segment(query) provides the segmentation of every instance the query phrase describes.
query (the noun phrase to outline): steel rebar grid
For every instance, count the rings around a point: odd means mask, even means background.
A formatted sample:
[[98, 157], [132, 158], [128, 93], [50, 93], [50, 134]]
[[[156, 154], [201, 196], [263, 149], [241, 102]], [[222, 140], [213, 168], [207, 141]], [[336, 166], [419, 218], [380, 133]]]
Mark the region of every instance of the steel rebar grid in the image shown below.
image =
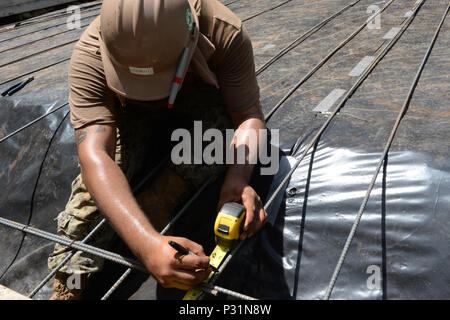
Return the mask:
[[8, 139], [27, 128], [28, 127], [39, 121], [48, 116], [65, 107], [69, 105], [68, 103], [63, 103], [65, 104], [60, 105], [49, 111], [43, 115], [40, 116], [26, 124], [12, 132], [8, 134], [0, 139], [0, 143], [1, 143]]
[[[75, 252], [73, 251], [65, 257], [62, 262], [43, 279], [30, 293], [28, 297], [32, 298], [56, 273], [72, 258]], [[135, 186], [134, 186], [132, 191], [135, 193], [159, 171], [161, 167], [165, 164], [168, 159], [167, 155]], [[85, 243], [93, 237], [96, 232], [100, 229], [100, 227], [106, 223], [106, 218], [103, 218], [96, 226], [95, 228], [91, 230], [87, 236], [80, 243]]]
[[[402, 28], [397, 35], [397, 36], [390, 40], [384, 48], [367, 68], [363, 74], [362, 74], [342, 99], [338, 105], [307, 146], [293, 166], [263, 207], [267, 211], [274, 200], [283, 189], [286, 183], [289, 181], [290, 177], [310, 150], [317, 142], [328, 126], [329, 124], [346, 102], [367, 77], [375, 67], [393, 46], [397, 41], [399, 37], [410, 24], [419, 9], [425, 0], [421, 0], [414, 8], [414, 12], [404, 23]], [[214, 283], [229, 263], [232, 258], [245, 242], [245, 240], [238, 243], [236, 247], [230, 252], [219, 268], [219, 269], [210, 283]], [[380, 10], [378, 14], [382, 11]]]
[[[336, 53], [340, 49], [360, 32], [366, 26], [395, 1], [396, 0], [390, 0], [385, 6], [368, 18], [364, 24], [363, 24], [354, 32], [333, 50], [303, 78], [285, 95], [269, 113], [265, 116], [265, 120], [268, 120], [287, 99], [306, 81]], [[309, 145], [293, 170], [291, 170], [271, 197], [267, 202], [263, 209], [267, 210], [277, 195], [282, 189], [284, 185], [289, 179], [295, 169], [300, 163], [314, 143]], [[224, 261], [210, 283], [214, 283], [222, 272], [226, 267], [235, 253], [236, 253], [245, 241], [241, 241], [229, 254]], [[326, 129], [331, 120], [337, 112], [337, 110], [328, 120], [324, 125], [322, 132]], [[317, 139], [312, 139], [317, 141], [321, 134], [316, 136]]]
[[[313, 34], [330, 21], [336, 17], [349, 8], [361, 1], [362, 0], [357, 0], [345, 6], [337, 12], [326, 18], [320, 22], [309, 29], [304, 33], [293, 41], [265, 63], [255, 72], [257, 76], [263, 72], [271, 65], [306, 39]], [[126, 278], [130, 273], [130, 269], [127, 269], [112, 286], [105, 294], [101, 299], [104, 300], [108, 299], [110, 296]], [[187, 208], [187, 207], [182, 209], [178, 215], [171, 221], [161, 233], [166, 232], [168, 228], [175, 223], [175, 222]], [[194, 201], [202, 192], [198, 192], [189, 200], [188, 205]], [[211, 181], [206, 181], [201, 188], [201, 191], [208, 186]], [[320, 68], [316, 67], [310, 72], [312, 76], [312, 74]], [[377, 16], [375, 14], [373, 18], [369, 18], [368, 23]], [[268, 120], [268, 116], [266, 115], [264, 120]], [[386, 8], [389, 4], [385, 6]], [[306, 81], [305, 79], [302, 83]]]
[[[347, 5], [340, 10], [312, 27], [300, 36], [293, 41], [287, 46], [280, 51], [255, 71], [257, 76], [267, 69], [271, 65], [282, 57], [291, 50], [297, 46], [313, 34], [330, 21], [339, 15], [347, 9], [353, 6], [361, 0], [357, 0]], [[52, 113], [68, 105], [67, 103], [64, 104], [26, 124], [20, 128], [14, 131], [0, 139], [0, 143], [9, 138], [42, 119], [46, 117]], [[5, 81], [0, 83], [2, 85], [15, 80], [24, 76], [26, 76], [39, 71], [48, 67], [70, 60], [70, 58], [65, 58], [46, 67], [42, 67], [22, 75]], [[303, 80], [303, 82], [307, 80]]]
[[[349, 41], [358, 33], [362, 30], [363, 26], [357, 30], [339, 46], [332, 51], [322, 62], [322, 64], [318, 65], [308, 74], [308, 78], [320, 68], [328, 59], [344, 45]], [[369, 18], [364, 25], [364, 26], [371, 21], [395, 0], [392, 0], [380, 10]], [[330, 18], [337, 16], [341, 12], [347, 8], [354, 5], [357, 2], [354, 2], [340, 10], [337, 14], [334, 14], [317, 25], [323, 25], [325, 21], [329, 21]], [[124, 274], [108, 292], [104, 297], [113, 292], [112, 288], [117, 288], [121, 281], [127, 277]], [[281, 105], [288, 97], [285, 96], [277, 105], [269, 114], [266, 118], [267, 119], [275, 112], [275, 108], [279, 108]], [[301, 84], [308, 79], [303, 78], [300, 84], [298, 84], [291, 90], [289, 95], [293, 93]], [[262, 67], [268, 68], [266, 67], [277, 60], [273, 59]], [[61, 267], [70, 260], [70, 256], [68, 259], [65, 259], [60, 267]], [[51, 276], [49, 275], [43, 281], [47, 282]], [[278, 57], [280, 57], [287, 52], [286, 47], [282, 52], [284, 51], [284, 53]], [[25, 128], [21, 128], [12, 134], [14, 134], [24, 129]], [[100, 228], [95, 228], [93, 233], [89, 235], [92, 235]], [[39, 289], [32, 291], [33, 296]], [[308, 30], [307, 32], [308, 36], [312, 34]], [[53, 273], [57, 273], [58, 268], [57, 268], [55, 272]], [[4, 137], [5, 139], [10, 137], [10, 134], [8, 137]], [[90, 236], [88, 235], [89, 238], [85, 240], [89, 240]], [[208, 183], [204, 185], [205, 188]], [[130, 273], [126, 271], [125, 273]], [[81, 243], [85, 242], [84, 240]], [[53, 112], [57, 110], [53, 110]], [[2, 141], [4, 140], [0, 140], [0, 142]], [[48, 114], [44, 115], [45, 116]]]
[[[137, 260], [124, 257], [120, 255], [109, 251], [84, 244], [78, 241], [74, 241], [60, 236], [55, 235], [45, 231], [32, 227], [0, 217], [0, 224], [17, 230], [43, 238], [63, 245], [95, 255], [114, 262], [146, 273], [149, 273], [144, 266]], [[233, 291], [220, 287], [207, 284], [201, 284], [202, 288], [219, 291], [240, 298], [249, 297], [238, 293], [234, 293]], [[255, 299], [250, 297], [248, 298]]]
[[[428, 48], [411, 85], [407, 96], [397, 118], [388, 140], [380, 157], [375, 171], [357, 215], [352, 226], [336, 266], [326, 291], [324, 299], [328, 300], [329, 299], [343, 264], [352, 241], [355, 235], [358, 226], [369, 199], [382, 165], [383, 165], [398, 128], [402, 119], [406, 113], [415, 89], [426, 63], [430, 55], [440, 30], [444, 22], [450, 6], [448, 5], [441, 20], [436, 30]], [[417, 9], [410, 18], [412, 22], [412, 17], [416, 15]], [[418, 5], [420, 7], [425, 0], [424, 0]]]
[[[68, 13], [65, 9], [64, 11], [57, 12], [53, 14], [45, 14], [41, 16], [38, 16], [27, 19], [26, 20], [11, 24], [0, 28], [0, 33], [7, 32], [11, 30], [11, 29], [18, 30], [28, 26], [43, 22], [40, 20], [46, 20], [46, 22], [50, 20], [56, 19], [64, 16], [73, 14], [72, 12]], [[101, 5], [101, 1], [95, 2], [86, 5], [82, 5], [78, 6], [85, 12], [95, 10], [96, 8], [92, 9], [92, 7], [99, 6]], [[1, 43], [4, 40], [0, 40]], [[54, 27], [55, 25], [51, 26]], [[41, 30], [36, 30], [39, 31]]]
[[[177, 214], [164, 228], [161, 232], [163, 236], [175, 223], [184, 213], [209, 184], [217, 178], [214, 176], [208, 179], [197, 191], [190, 199], [180, 210]], [[110, 296], [126, 278], [130, 274], [131, 270], [129, 267], [122, 275], [105, 294], [100, 300], [107, 300]]]
[[267, 119], [270, 119], [271, 117], [286, 100], [305, 82], [318, 70], [336, 53], [351, 40], [379, 15], [396, 0], [390, 0], [385, 6], [373, 14], [359, 27], [348, 37], [330, 52], [328, 53], [326, 57], [319, 62], [314, 68], [292, 87], [288, 93], [269, 111], [267, 115]]
[[336, 17], [349, 8], [353, 6], [362, 0], [357, 0], [347, 5], [332, 15], [326, 18], [309, 29], [290, 43], [260, 67], [256, 71], [257, 76], [265, 70], [271, 65], [288, 52], [293, 49], [305, 40], [310, 36], [319, 30], [330, 21]]

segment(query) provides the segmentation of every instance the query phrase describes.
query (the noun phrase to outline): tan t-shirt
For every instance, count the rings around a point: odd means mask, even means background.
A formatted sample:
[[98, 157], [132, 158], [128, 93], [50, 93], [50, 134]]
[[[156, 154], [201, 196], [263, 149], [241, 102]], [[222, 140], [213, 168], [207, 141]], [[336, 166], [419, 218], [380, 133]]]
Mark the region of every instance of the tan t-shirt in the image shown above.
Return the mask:
[[[257, 82], [251, 42], [239, 18], [217, 0], [191, 0], [199, 17], [200, 31], [200, 38], [188, 71], [193, 72], [205, 82], [218, 87], [229, 111], [245, 110], [259, 101], [259, 88]], [[115, 124], [116, 94], [107, 87], [99, 45], [99, 16], [89, 26], [78, 41], [74, 49], [70, 64], [69, 75], [69, 101], [71, 113], [71, 121], [75, 129], [92, 124]], [[148, 107], [152, 107], [152, 102], [148, 102]]]

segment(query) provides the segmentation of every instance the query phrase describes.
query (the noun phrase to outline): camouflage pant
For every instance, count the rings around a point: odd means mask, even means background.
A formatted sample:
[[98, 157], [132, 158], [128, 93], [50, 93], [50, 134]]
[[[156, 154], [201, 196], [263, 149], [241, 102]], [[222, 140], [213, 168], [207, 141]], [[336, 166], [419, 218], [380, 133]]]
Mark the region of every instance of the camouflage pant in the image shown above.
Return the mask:
[[[231, 120], [226, 113], [219, 94], [216, 89], [199, 82], [193, 84], [185, 85], [178, 95], [174, 108], [169, 110], [167, 106], [154, 108], [150, 107], [145, 108], [137, 106], [118, 107], [117, 125], [118, 133], [115, 161], [122, 170], [130, 183], [143, 177], [139, 174], [154, 163], [155, 153], [170, 152], [170, 139], [172, 131], [177, 128], [187, 128], [193, 137], [193, 121], [197, 120], [202, 121], [202, 129], [215, 128], [223, 131], [227, 128], [232, 128]], [[80, 173], [73, 181], [71, 194], [64, 211], [58, 215], [58, 234], [77, 241], [83, 240], [88, 234], [104, 217], [98, 209], [94, 200], [87, 190]], [[160, 210], [172, 210], [177, 203], [192, 194], [208, 177], [221, 172], [225, 169], [225, 165], [174, 165], [170, 160], [163, 171], [172, 172], [182, 178], [187, 183], [183, 195], [160, 191], [163, 196], [162, 202], [175, 204], [167, 209], [163, 206]], [[60, 271], [68, 273], [91, 273], [100, 271], [103, 266], [104, 260], [97, 256], [78, 251]], [[89, 244], [98, 247], [108, 249], [116, 234], [109, 224], [104, 224], [89, 241]], [[66, 256], [70, 253], [71, 249], [56, 243], [53, 253], [49, 255], [48, 264], [50, 269], [56, 268]], [[162, 176], [153, 183], [170, 184], [167, 177]], [[153, 223], [152, 214], [154, 210], [150, 208], [149, 220]], [[172, 183], [180, 185], [179, 181], [171, 179]], [[153, 188], [164, 188], [164, 186], [153, 186]], [[160, 199], [160, 195], [153, 196]]]

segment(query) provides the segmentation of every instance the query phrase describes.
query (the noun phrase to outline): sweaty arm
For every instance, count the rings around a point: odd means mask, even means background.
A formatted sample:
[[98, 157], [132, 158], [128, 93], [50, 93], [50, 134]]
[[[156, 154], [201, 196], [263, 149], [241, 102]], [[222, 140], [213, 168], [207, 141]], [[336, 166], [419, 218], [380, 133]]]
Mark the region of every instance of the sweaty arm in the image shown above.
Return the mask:
[[266, 142], [261, 140], [260, 129], [266, 129], [264, 117], [259, 100], [259, 88], [257, 83], [252, 46], [250, 39], [243, 26], [232, 40], [230, 46], [225, 48], [218, 76], [221, 92], [227, 106], [227, 109], [236, 130], [232, 147], [235, 155], [239, 153], [239, 149], [245, 149], [245, 163], [242, 163], [242, 159], [235, 159], [234, 163], [229, 166], [224, 183], [222, 187], [218, 205], [219, 209], [226, 202], [240, 202], [246, 207], [246, 219], [243, 227], [244, 231], [241, 235], [241, 240], [250, 237], [262, 227], [267, 219], [267, 214], [259, 197], [255, 191], [249, 184], [250, 179], [258, 154], [258, 147]]
[[[262, 141], [263, 137], [259, 137], [260, 129], [265, 129], [264, 115], [262, 113], [259, 102], [244, 111], [236, 112], [229, 112], [232, 120], [236, 128], [237, 128], [231, 148], [234, 148], [234, 154], [237, 155], [242, 147], [245, 151], [245, 162], [237, 161], [230, 165], [227, 171], [224, 183], [222, 187], [218, 205], [219, 209], [225, 202], [235, 202], [242, 203], [246, 209], [246, 218], [241, 236], [242, 240], [255, 234], [264, 224], [267, 218], [267, 214], [263, 207], [261, 200], [254, 189], [249, 184], [250, 179], [254, 168], [254, 162], [249, 159], [257, 159], [258, 153], [258, 148], [267, 141]], [[250, 141], [254, 139], [258, 141]]]
[[[154, 229], [135, 199], [125, 176], [114, 160], [116, 144], [116, 127], [112, 125], [100, 125], [94, 124], [75, 130], [75, 134], [82, 176], [88, 190], [94, 197], [99, 208], [107, 217], [114, 228], [136, 256], [142, 261], [148, 270], [163, 287], [175, 287], [186, 290], [203, 281], [208, 275], [209, 258], [205, 255], [201, 246], [187, 239], [178, 237], [166, 237], [161, 235]], [[175, 240], [199, 256], [189, 255], [181, 257], [172, 247], [168, 245], [168, 240]]]

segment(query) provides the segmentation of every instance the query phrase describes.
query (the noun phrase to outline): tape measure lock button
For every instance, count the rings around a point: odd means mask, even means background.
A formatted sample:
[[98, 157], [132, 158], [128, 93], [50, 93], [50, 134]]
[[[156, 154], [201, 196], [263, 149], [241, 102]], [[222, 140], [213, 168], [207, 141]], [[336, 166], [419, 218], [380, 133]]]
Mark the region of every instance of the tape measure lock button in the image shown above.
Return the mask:
[[226, 235], [230, 235], [229, 234], [230, 227], [228, 225], [220, 224], [219, 225], [217, 229], [217, 231]]
[[215, 224], [214, 231], [217, 238], [221, 238], [224, 240], [238, 240], [241, 232], [242, 225], [244, 221], [245, 213], [245, 208], [243, 205], [236, 203], [225, 203], [220, 210], [216, 219]]

